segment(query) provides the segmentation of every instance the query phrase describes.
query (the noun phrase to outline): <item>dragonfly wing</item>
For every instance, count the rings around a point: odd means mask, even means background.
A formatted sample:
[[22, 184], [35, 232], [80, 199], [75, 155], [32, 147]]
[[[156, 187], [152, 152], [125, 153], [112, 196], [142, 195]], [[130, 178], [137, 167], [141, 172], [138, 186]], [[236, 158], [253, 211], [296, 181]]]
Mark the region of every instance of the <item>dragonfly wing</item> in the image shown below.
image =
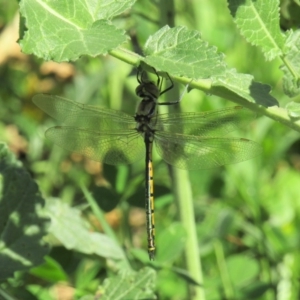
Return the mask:
[[157, 149], [162, 158], [168, 163], [181, 169], [188, 169], [192, 170], [201, 169], [207, 169], [244, 161], [259, 155], [261, 152], [261, 146], [255, 142], [242, 138], [210, 138], [177, 134], [173, 134], [157, 133], [155, 136], [155, 140]]
[[98, 130], [109, 130], [130, 129], [135, 128], [136, 123], [133, 117], [122, 112], [90, 105], [87, 105], [56, 96], [44, 94], [38, 94], [33, 97], [33, 102], [41, 109], [45, 112], [65, 125], [79, 127], [85, 129]]
[[206, 137], [216, 137], [225, 135], [228, 133], [246, 125], [255, 118], [255, 113], [241, 106], [236, 106], [209, 112], [192, 112], [173, 114], [164, 114], [158, 115], [157, 120], [154, 120], [156, 129], [172, 133], [181, 133], [187, 135], [192, 135]]
[[124, 130], [116, 134], [109, 132], [103, 132], [80, 129], [76, 127], [62, 126], [56, 126], [47, 130], [45, 134], [47, 138], [64, 149], [83, 155], [95, 161], [101, 161], [108, 164], [115, 165], [123, 163], [126, 164], [132, 163], [142, 158], [144, 154], [144, 144], [142, 136], [134, 131]]

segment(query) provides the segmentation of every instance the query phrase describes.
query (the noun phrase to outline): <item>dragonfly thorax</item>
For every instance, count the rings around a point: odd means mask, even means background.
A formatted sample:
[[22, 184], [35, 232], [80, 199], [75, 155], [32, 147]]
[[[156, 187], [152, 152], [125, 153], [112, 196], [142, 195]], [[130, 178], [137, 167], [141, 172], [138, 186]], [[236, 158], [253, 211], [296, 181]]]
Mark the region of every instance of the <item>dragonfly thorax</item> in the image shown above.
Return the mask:
[[140, 121], [136, 119], [139, 116], [147, 117], [150, 120], [153, 116], [157, 114], [157, 106], [156, 99], [150, 98], [152, 99], [144, 98], [140, 103], [137, 109], [135, 118], [138, 123]]
[[150, 133], [153, 132], [152, 123], [154, 123], [150, 120], [157, 114], [157, 106], [156, 102], [151, 99], [144, 98], [139, 105], [135, 116], [135, 120], [137, 123], [136, 129], [139, 132], [145, 133], [146, 132]]
[[136, 95], [144, 99], [156, 99], [159, 97], [160, 93], [160, 91], [158, 87], [154, 82], [150, 81], [141, 81], [141, 82], [137, 87], [135, 93], [136, 91]]

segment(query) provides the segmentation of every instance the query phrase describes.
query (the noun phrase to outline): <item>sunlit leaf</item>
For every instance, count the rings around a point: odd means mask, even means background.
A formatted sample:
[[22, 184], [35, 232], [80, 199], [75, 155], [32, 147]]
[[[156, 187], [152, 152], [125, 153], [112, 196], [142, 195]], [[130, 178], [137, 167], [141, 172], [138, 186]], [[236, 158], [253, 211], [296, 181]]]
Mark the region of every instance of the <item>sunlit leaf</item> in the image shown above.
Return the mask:
[[[300, 31], [298, 30], [291, 33], [288, 38], [286, 42], [285, 49], [285, 59], [287, 63], [280, 68], [284, 71], [283, 84], [284, 91], [288, 96], [293, 97], [299, 95], [300, 91]], [[293, 107], [289, 107], [290, 110]]]
[[284, 37], [280, 30], [279, 23], [279, 0], [228, 0], [229, 8], [234, 20], [244, 37], [252, 44], [261, 48], [265, 55], [266, 59], [271, 60], [281, 55], [284, 43]]
[[12, 276], [15, 271], [27, 270], [42, 263], [43, 257], [47, 254], [49, 250], [43, 239], [46, 234], [46, 227], [48, 220], [43, 216], [42, 209], [44, 205], [44, 201], [41, 197], [37, 186], [28, 173], [8, 150], [4, 144], [0, 144], [0, 234], [1, 238], [0, 243], [0, 281]]
[[237, 73], [235, 69], [231, 69], [227, 70], [226, 74], [213, 78], [211, 93], [219, 96], [225, 98], [230, 99], [241, 98], [254, 103], [268, 107], [271, 106], [278, 105], [278, 101], [271, 95], [270, 96], [271, 86], [257, 82], [255, 82], [253, 76], [248, 74], [243, 74]]
[[206, 92], [230, 99], [241, 99], [268, 107], [273, 106], [278, 104], [277, 100], [269, 94], [271, 89], [268, 85], [255, 82], [253, 76], [246, 74], [237, 73], [235, 69], [230, 69], [225, 62], [224, 55], [217, 52], [215, 47], [209, 46], [207, 42], [201, 39], [200, 33], [194, 30], [190, 30], [182, 26], [171, 28], [165, 26], [149, 38], [145, 46], [145, 53], [146, 57], [144, 61], [151, 66], [159, 70], [165, 71], [174, 76], [182, 76], [190, 78], [196, 81]]
[[120, 259], [123, 258], [123, 253], [119, 246], [114, 241], [104, 234], [89, 231], [80, 215], [80, 211], [76, 208], [72, 208], [66, 204], [60, 201], [52, 200], [47, 204], [51, 220], [51, 226], [48, 230], [68, 249], [72, 249], [87, 254], [96, 254], [103, 257], [108, 258]]
[[157, 240], [157, 253], [156, 257], [157, 261], [162, 262], [172, 261], [181, 255], [185, 246], [186, 237], [186, 233], [184, 229], [180, 223], [174, 223], [171, 225], [159, 234]]
[[67, 275], [59, 263], [49, 256], [45, 256], [45, 261], [46, 262], [41, 265], [30, 270], [30, 274], [34, 275], [37, 277], [45, 279], [45, 280], [54, 282], [61, 281], [67, 281], [68, 277]]
[[149, 299], [157, 299], [153, 292], [154, 288], [155, 272], [152, 268], [143, 268], [139, 272], [127, 271], [121, 271], [117, 276], [105, 280], [103, 286], [99, 289], [99, 293], [101, 293], [101, 300], [112, 300], [110, 299], [119, 300], [128, 299], [132, 300]]
[[22, 33], [20, 43], [23, 52], [30, 54], [34, 54], [47, 60], [64, 61], [75, 60], [84, 55], [96, 56], [101, 54], [105, 54], [110, 50], [115, 48], [127, 40], [124, 31], [116, 28], [110, 20], [114, 16], [123, 12], [132, 6], [135, 0], [126, 0], [121, 2], [109, 1], [92, 1], [70, 0], [51, 1], [43, 0], [22, 0], [20, 3], [20, 11], [25, 21], [25, 26], [29, 29]]
[[190, 78], [207, 78], [225, 72], [226, 66], [223, 60], [224, 56], [222, 54], [218, 53], [216, 47], [209, 46], [207, 42], [201, 39], [200, 33], [195, 30], [189, 30], [182, 26], [171, 28], [169, 26], [165, 26], [154, 34], [148, 38], [144, 51], [146, 56], [145, 62], [159, 70], [166, 71], [175, 76], [186, 76]]
[[257, 261], [248, 257], [248, 256], [244, 255], [240, 254], [242, 255], [235, 255], [230, 257], [226, 260], [227, 264], [228, 272], [232, 281], [234, 285], [238, 285], [240, 286], [244, 285], [252, 280], [253, 280], [254, 277], [258, 275], [259, 271], [259, 266]]

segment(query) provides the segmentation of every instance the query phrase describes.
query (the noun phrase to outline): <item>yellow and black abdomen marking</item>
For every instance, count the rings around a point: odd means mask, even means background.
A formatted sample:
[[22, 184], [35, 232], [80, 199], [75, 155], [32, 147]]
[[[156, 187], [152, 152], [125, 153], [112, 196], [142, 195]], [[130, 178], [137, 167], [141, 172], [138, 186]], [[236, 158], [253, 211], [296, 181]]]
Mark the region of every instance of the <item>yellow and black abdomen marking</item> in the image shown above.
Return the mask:
[[147, 229], [148, 251], [150, 259], [154, 261], [156, 247], [155, 246], [155, 231], [154, 208], [154, 190], [153, 171], [152, 154], [153, 142], [153, 138], [152, 134], [147, 134], [146, 132], [145, 136], [146, 154], [146, 159], [145, 182], [145, 186], [146, 184], [145, 192], [146, 190], [145, 197], [146, 221]]

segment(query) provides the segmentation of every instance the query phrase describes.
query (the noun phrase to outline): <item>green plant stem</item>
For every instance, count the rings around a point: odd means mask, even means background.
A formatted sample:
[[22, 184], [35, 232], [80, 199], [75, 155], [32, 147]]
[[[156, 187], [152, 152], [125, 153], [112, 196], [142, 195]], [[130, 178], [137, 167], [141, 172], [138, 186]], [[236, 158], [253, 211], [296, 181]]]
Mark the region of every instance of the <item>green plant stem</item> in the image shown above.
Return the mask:
[[132, 65], [136, 66], [136, 67], [140, 64], [143, 59], [144, 58], [133, 52], [125, 48], [120, 47], [110, 51], [109, 54], [114, 57]]
[[186, 245], [185, 250], [187, 269], [190, 275], [194, 280], [200, 284], [200, 286], [195, 286], [192, 295], [190, 299], [197, 300], [205, 300], [204, 288], [201, 261], [197, 236], [196, 225], [194, 217], [195, 215], [194, 210], [192, 193], [189, 178], [188, 172], [183, 170], [172, 168], [172, 178], [173, 192], [177, 201], [179, 208], [180, 214], [180, 218], [187, 235]]
[[[80, 184], [80, 187], [83, 193], [93, 212], [101, 224], [102, 227], [106, 235], [108, 236], [115, 241], [118, 242], [118, 240], [114, 232], [111, 228], [110, 226], [107, 222], [104, 214], [97, 204], [97, 203], [91, 194], [83, 184]], [[125, 267], [129, 269], [131, 268], [129, 263], [127, 259], [126, 260], [126, 256], [124, 253], [124, 261], [123, 259], [124, 264], [123, 267]]]
[[[300, 132], [300, 122], [298, 119], [294, 119], [288, 115], [288, 111], [286, 109], [276, 106], [268, 107], [264, 107], [255, 103], [247, 101], [242, 97], [237, 96], [239, 95], [232, 93], [228, 93], [226, 96], [212, 87], [212, 90], [208, 92], [213, 94], [230, 100], [231, 101], [243, 106], [253, 111], [266, 116], [285, 125], [290, 128]], [[196, 86], [193, 81], [190, 86], [198, 89], [203, 90], [198, 84], [198, 81]]]
[[226, 261], [224, 255], [222, 244], [219, 240], [215, 240], [214, 245], [215, 253], [219, 270], [220, 275], [222, 282], [226, 299], [234, 299], [234, 290], [231, 282], [226, 264]]
[[[172, 189], [178, 208], [181, 222], [186, 232], [187, 236], [185, 251], [186, 264], [188, 273], [195, 281], [199, 283], [199, 286], [193, 286], [192, 288], [191, 295], [189, 299], [194, 300], [205, 300], [202, 267], [196, 228], [195, 217], [191, 185], [189, 179], [189, 175], [187, 171], [177, 169], [170, 166], [170, 170], [172, 183]], [[166, 94], [166, 101], [174, 101], [174, 99], [179, 99], [179, 94], [178, 87], [176, 86]], [[180, 112], [180, 105], [172, 105], [167, 107], [170, 112]]]
[[[192, 286], [193, 290], [190, 297], [191, 300], [205, 300], [202, 269], [197, 237], [196, 226], [194, 218], [194, 210], [192, 192], [188, 172], [170, 167], [173, 191], [180, 213], [180, 218], [187, 235], [187, 239], [185, 249], [186, 263], [188, 272], [193, 279], [201, 285], [197, 286]], [[170, 27], [175, 26], [175, 8], [173, 0], [163, 0], [159, 2], [159, 9], [161, 13], [160, 22], [163, 27], [167, 23]], [[173, 88], [167, 95], [169, 102], [175, 99], [179, 99], [179, 95], [178, 88]], [[187, 84], [191, 81], [189, 79], [183, 84]], [[169, 109], [180, 109], [178, 106]]]
[[80, 187], [83, 193], [93, 212], [100, 222], [102, 226], [104, 231], [108, 236], [116, 241], [117, 241], [117, 238], [114, 232], [106, 221], [105, 219], [105, 215], [104, 214], [97, 204], [97, 203], [91, 194], [86, 188], [84, 185], [80, 185]]

